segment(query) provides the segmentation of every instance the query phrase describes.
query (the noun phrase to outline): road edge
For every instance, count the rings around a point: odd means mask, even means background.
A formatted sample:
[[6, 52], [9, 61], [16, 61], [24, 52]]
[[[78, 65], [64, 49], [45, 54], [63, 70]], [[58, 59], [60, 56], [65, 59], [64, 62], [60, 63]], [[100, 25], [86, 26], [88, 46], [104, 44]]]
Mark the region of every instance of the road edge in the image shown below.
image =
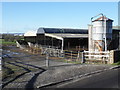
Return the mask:
[[120, 65], [116, 65], [118, 66], [114, 66], [107, 69], [99, 70], [93, 72], [87, 73], [80, 75], [69, 78], [58, 82], [53, 82], [49, 84], [45, 84], [41, 86], [37, 86], [36, 88], [44, 88], [48, 87], [59, 84], [66, 83], [70, 81], [76, 80], [76, 79], [88, 76], [99, 73], [109, 70], [120, 68]]

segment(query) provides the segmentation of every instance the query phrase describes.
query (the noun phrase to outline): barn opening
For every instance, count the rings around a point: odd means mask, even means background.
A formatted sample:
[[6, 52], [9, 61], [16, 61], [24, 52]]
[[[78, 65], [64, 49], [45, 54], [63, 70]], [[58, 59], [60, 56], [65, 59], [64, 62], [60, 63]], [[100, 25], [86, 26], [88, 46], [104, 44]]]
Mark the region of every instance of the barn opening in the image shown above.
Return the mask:
[[55, 28], [39, 28], [38, 30], [34, 31], [28, 31], [28, 32], [24, 34], [24, 37], [25, 41], [35, 44], [41, 45], [44, 46], [51, 46], [52, 48], [56, 48], [64, 50], [76, 50], [76, 51], [80, 50], [78, 51], [83, 50], [88, 50], [88, 30], [86, 29], [71, 29]]

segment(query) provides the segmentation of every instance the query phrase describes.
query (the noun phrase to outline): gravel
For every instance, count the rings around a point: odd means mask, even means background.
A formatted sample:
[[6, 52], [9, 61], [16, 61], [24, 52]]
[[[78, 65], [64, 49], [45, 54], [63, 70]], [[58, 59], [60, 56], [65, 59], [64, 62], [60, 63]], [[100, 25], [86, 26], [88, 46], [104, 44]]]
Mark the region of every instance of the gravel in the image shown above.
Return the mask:
[[70, 65], [72, 66], [68, 66], [54, 67], [50, 68], [45, 72], [41, 74], [43, 75], [39, 75], [38, 78], [37, 77], [35, 84], [34, 82], [34, 87], [40, 87], [47, 86], [51, 84], [54, 84], [60, 82], [64, 82], [62, 81], [66, 80], [82, 75], [88, 73], [94, 72], [100, 70], [108, 69], [112, 66], [110, 65]]
[[49, 86], [49, 85], [57, 83], [62, 82], [69, 79], [82, 75], [88, 73], [100, 70], [108, 69], [112, 66], [110, 65], [88, 65], [84, 64], [82, 65], [74, 65], [64, 66], [54, 67], [50, 67], [45, 71], [39, 70], [35, 72], [26, 73], [26, 74], [21, 77], [10, 83], [6, 86], [4, 87], [7, 88], [36, 88], [45, 86]]
[[[13, 53], [15, 55], [11, 55], [12, 58], [9, 58], [3, 60], [9, 62], [10, 61], [23, 66], [23, 67], [27, 67], [28, 64], [32, 66], [28, 66], [36, 69], [35, 71], [27, 72], [23, 75], [7, 84], [4, 88], [35, 88], [47, 86], [57, 83], [59, 83], [67, 80], [72, 79], [81, 75], [85, 75], [84, 74], [93, 72], [101, 70], [108, 69], [112, 67], [112, 65], [107, 65], [85, 64], [73, 64], [62, 62], [57, 62], [57, 60], [50, 60], [50, 65], [49, 67], [45, 67], [45, 57], [40, 55], [35, 55], [28, 53], [20, 51], [18, 48], [13, 49], [12, 47]], [[21, 53], [20, 55], [15, 53]], [[16, 61], [17, 58], [17, 63]], [[8, 52], [7, 53], [8, 55]], [[12, 57], [13, 56], [15, 57]]]

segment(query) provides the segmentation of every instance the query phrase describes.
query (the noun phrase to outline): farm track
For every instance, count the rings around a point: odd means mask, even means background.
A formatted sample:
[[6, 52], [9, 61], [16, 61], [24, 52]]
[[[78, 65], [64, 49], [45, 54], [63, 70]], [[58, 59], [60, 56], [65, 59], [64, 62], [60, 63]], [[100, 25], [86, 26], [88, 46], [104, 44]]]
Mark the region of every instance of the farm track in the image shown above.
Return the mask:
[[[5, 73], [5, 76], [3, 76], [2, 81], [2, 88], [10, 88], [10, 87], [12, 88], [16, 86], [22, 88], [34, 88], [34, 84], [38, 76], [44, 72], [48, 69], [45, 65], [45, 56], [38, 54], [32, 54], [19, 49], [14, 46], [10, 47], [3, 47], [3, 53], [2, 51], [3, 56], [6, 56], [4, 57], [3, 57], [2, 61], [3, 67], [3, 73]], [[64, 63], [59, 60], [56, 61], [54, 58], [52, 62], [51, 60], [51, 65], [55, 65], [59, 62], [60, 64]], [[8, 73], [8, 71], [10, 71], [13, 73]], [[4, 72], [5, 71], [7, 72]]]
[[[6, 55], [6, 58], [3, 58], [3, 63], [2, 61], [3, 65], [3, 69], [4, 69], [3, 71], [4, 73], [4, 70], [11, 71], [11, 73], [6, 73], [9, 74], [5, 76], [7, 77], [2, 76], [5, 78], [2, 78], [2, 88], [4, 88], [8, 86], [10, 85], [8, 84], [12, 84], [11, 83], [16, 81], [17, 82], [22, 82], [21, 80], [19, 81], [20, 77], [21, 78], [24, 80], [26, 79], [27, 82], [25, 87], [27, 88], [28, 87], [32, 87], [33, 84], [31, 83], [34, 82], [35, 78], [40, 74], [45, 71], [46, 71], [46, 70], [40, 67], [30, 64], [27, 63], [33, 61], [33, 59], [31, 59], [36, 57], [36, 55], [31, 55], [27, 54], [29, 55], [24, 55], [23, 53], [22, 57], [21, 55], [16, 55], [10, 56], [9, 53], [7, 53], [3, 51], [3, 53], [1, 54]], [[24, 77], [24, 76], [30, 73], [34, 73], [32, 74], [34, 75], [28, 78], [26, 77], [28, 76]], [[17, 50], [10, 50], [13, 51], [19, 51]], [[19, 52], [21, 53], [20, 50]], [[23, 51], [21, 52], [24, 53]]]
[[[15, 77], [4, 83], [3, 84], [3, 88], [10, 83], [11, 83], [16, 80], [28, 73], [37, 71], [41, 71], [39, 73], [35, 74], [34, 75], [28, 82], [26, 85], [26, 87], [30, 87], [31, 85], [31, 88], [33, 84], [31, 83], [34, 82], [35, 78], [40, 74], [46, 70], [44, 69], [43, 68], [32, 65], [26, 64], [20, 62], [14, 61], [16, 62], [7, 62], [7, 64], [12, 64], [10, 65], [17, 66], [19, 68], [23, 68], [23, 72], [22, 70], [23, 73], [19, 73], [21, 74], [15, 76]], [[23, 78], [24, 80], [27, 78]], [[28, 67], [29, 65], [29, 69]], [[19, 80], [18, 79], [18, 81], [19, 81]]]

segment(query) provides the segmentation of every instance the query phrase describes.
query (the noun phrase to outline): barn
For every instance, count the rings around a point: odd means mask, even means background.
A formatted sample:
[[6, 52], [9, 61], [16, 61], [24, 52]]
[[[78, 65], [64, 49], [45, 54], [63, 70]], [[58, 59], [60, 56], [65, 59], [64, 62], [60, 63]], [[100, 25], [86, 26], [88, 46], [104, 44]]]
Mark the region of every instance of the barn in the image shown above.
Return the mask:
[[[78, 50], [76, 51], [88, 50], [88, 29], [79, 29], [63, 28], [45, 28], [41, 27], [41, 28], [36, 29], [38, 30], [33, 30], [29, 31], [24, 34], [24, 40], [31, 43], [40, 45], [44, 46], [48, 47], [46, 46], [51, 46], [52, 48], [56, 48], [64, 50]], [[119, 49], [120, 51], [120, 28], [113, 27], [112, 40], [110, 45], [108, 49], [108, 50], [112, 50]]]
[[24, 34], [24, 37], [25, 41], [30, 42], [34, 44], [36, 44], [46, 46], [51, 46], [51, 47], [60, 49], [64, 50], [68, 49], [66, 50], [87, 50], [88, 48], [88, 30], [86, 29], [79, 29], [63, 28], [40, 28], [34, 31], [29, 31]]

